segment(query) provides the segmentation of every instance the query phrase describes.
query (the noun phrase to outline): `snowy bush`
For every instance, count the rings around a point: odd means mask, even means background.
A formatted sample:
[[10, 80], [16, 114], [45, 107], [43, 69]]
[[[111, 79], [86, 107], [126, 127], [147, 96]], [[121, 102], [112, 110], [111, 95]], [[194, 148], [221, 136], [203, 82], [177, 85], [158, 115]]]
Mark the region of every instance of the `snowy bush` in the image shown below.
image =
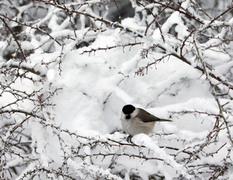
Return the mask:
[[[130, 0], [32, 0], [2, 0], [0, 4], [0, 119], [0, 179], [141, 179], [233, 179], [233, 173], [233, 101], [233, 43], [232, 39], [233, 27], [232, 0], [178, 0], [172, 1], [152, 0], [148, 1]], [[159, 117], [173, 119], [172, 123], [164, 123], [156, 124], [155, 133], [149, 136], [142, 134], [134, 135], [132, 144], [125, 141], [127, 135], [121, 131], [120, 118], [121, 108], [128, 103], [144, 108]]]

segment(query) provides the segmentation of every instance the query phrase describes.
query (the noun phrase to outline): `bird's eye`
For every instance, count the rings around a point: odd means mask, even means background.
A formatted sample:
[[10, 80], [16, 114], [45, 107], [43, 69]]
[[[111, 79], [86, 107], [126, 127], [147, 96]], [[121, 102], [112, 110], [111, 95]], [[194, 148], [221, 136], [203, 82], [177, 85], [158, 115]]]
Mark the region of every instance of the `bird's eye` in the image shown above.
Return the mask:
[[126, 115], [125, 117], [126, 119], [130, 119], [132, 117], [130, 115]]

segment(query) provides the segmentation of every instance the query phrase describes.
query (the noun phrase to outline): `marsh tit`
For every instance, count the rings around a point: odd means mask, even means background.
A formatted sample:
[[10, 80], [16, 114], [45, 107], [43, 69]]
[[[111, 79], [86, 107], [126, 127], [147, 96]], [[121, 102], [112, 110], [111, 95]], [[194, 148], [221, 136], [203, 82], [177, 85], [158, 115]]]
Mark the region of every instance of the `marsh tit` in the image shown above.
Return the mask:
[[161, 119], [151, 114], [143, 109], [132, 106], [134, 105], [129, 104], [127, 105], [125, 105], [122, 109], [121, 118], [121, 122], [122, 128], [129, 136], [128, 135], [127, 140], [128, 142], [132, 142], [131, 140], [133, 136], [134, 135], [142, 133], [147, 134], [153, 133], [151, 132], [153, 131], [155, 124], [155, 122], [162, 121], [170, 121], [172, 120], [165, 119]]

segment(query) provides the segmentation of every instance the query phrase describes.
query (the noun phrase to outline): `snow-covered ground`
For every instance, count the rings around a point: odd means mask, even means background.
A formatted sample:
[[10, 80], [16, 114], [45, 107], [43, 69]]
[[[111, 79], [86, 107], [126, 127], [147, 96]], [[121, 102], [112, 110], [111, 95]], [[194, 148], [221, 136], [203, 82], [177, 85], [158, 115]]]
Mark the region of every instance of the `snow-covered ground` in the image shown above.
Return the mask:
[[[104, 138], [104, 142], [108, 138], [124, 143], [127, 143], [125, 139], [127, 135], [123, 135], [121, 129], [120, 120], [121, 108], [126, 104], [132, 104], [138, 107], [144, 108], [153, 114], [159, 117], [172, 119], [173, 122], [163, 122], [156, 124], [154, 134], [149, 137], [145, 135], [134, 136], [133, 141], [138, 145], [132, 149], [124, 145], [117, 150], [99, 147], [89, 153], [115, 153], [129, 153], [128, 157], [110, 157], [116, 160], [114, 168], [110, 172], [124, 172], [124, 178], [135, 173], [141, 176], [143, 173], [145, 178], [152, 174], [160, 173], [164, 175], [166, 179], [171, 179], [183, 175], [188, 179], [193, 177], [187, 174], [188, 170], [178, 161], [189, 157], [187, 153], [183, 152], [186, 148], [190, 153], [195, 151], [199, 144], [205, 143], [206, 136], [214, 128], [215, 120], [210, 114], [217, 115], [219, 110], [216, 102], [210, 92], [210, 88], [207, 82], [201, 73], [177, 59], [173, 57], [167, 58], [155, 66], [151, 66], [146, 73], [142, 76], [135, 74], [136, 70], [147, 65], [149, 59], [140, 59], [140, 53], [141, 45], [128, 48], [115, 48], [111, 50], [83, 54], [83, 51], [87, 51], [97, 47], [107, 47], [116, 45], [117, 35], [113, 33], [99, 36], [92, 46], [67, 53], [63, 60], [61, 76], [54, 71], [51, 76], [47, 74], [49, 79], [53, 79], [53, 84], [58, 87], [62, 87], [61, 91], [54, 99], [56, 116], [55, 121], [57, 125], [83, 136]], [[203, 157], [198, 163], [194, 162], [193, 167], [207, 163], [222, 164], [218, 160], [225, 156], [226, 149], [230, 147], [229, 143], [211, 158], [207, 158]], [[211, 145], [207, 151], [214, 152], [218, 150], [223, 144], [228, 142], [224, 132], [218, 141]], [[154, 160], [148, 162], [144, 159], [130, 158], [131, 155], [139, 153], [141, 150], [149, 158], [162, 158], [162, 162]], [[97, 159], [94, 163], [106, 168], [111, 167], [112, 159], [103, 157], [101, 161]], [[151, 56], [158, 57], [162, 55], [154, 52]], [[187, 113], [184, 112], [203, 112], [203, 114]], [[145, 146], [147, 150], [141, 148], [139, 146]], [[147, 154], [146, 150], [154, 152]], [[175, 154], [176, 160], [170, 154]], [[50, 147], [54, 150], [54, 144]]]
[[[91, 129], [102, 134], [110, 133], [116, 129], [121, 129], [119, 120], [122, 106], [129, 103], [139, 107], [145, 108], [156, 116], [166, 118], [173, 117], [174, 123], [161, 123], [157, 126], [170, 129], [170, 126], [178, 126], [178, 129], [189, 130], [196, 132], [209, 130], [211, 123], [208, 119], [204, 120], [193, 117], [184, 117], [171, 114], [175, 111], [185, 110], [189, 111], [194, 110], [212, 112], [216, 112], [217, 108], [216, 104], [210, 94], [208, 85], [204, 81], [198, 80], [201, 75], [198, 71], [178, 60], [174, 58], [170, 58], [153, 67], [149, 68], [148, 73], [143, 76], [137, 76], [134, 70], [148, 63], [143, 61], [138, 53], [138, 47], [134, 47], [123, 51], [122, 47], [107, 51], [101, 51], [90, 54], [79, 55], [83, 49], [67, 53], [62, 64], [62, 76], [57, 73], [54, 77], [54, 73], [50, 76], [50, 70], [47, 76], [54, 79], [54, 83], [63, 89], [55, 99], [56, 122], [67, 128], [75, 130]], [[93, 46], [100, 44], [100, 46], [105, 47], [115, 45], [112, 35], [106, 35], [98, 37]]]

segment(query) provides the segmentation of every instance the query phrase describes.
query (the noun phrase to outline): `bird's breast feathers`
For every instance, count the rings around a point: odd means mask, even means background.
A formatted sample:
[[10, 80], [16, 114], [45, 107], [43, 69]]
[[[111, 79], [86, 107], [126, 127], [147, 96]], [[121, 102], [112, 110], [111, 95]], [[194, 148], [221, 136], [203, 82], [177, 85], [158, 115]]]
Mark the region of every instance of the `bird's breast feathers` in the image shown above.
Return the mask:
[[133, 118], [129, 120], [121, 119], [122, 126], [124, 131], [128, 134], [133, 135], [141, 133], [148, 134], [149, 134], [153, 131], [155, 122], [150, 122], [146, 123], [142, 121], [138, 118], [134, 117], [136, 118]]

